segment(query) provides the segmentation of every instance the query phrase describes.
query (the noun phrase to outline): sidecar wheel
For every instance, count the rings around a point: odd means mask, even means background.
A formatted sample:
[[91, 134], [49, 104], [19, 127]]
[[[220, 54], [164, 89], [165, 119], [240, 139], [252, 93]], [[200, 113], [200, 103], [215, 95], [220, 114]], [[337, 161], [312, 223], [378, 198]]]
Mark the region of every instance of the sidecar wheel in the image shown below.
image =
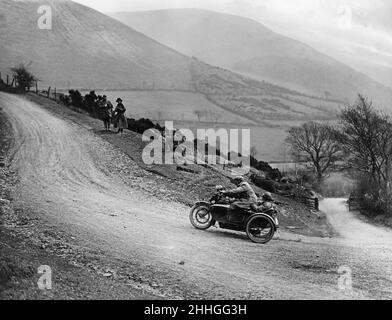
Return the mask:
[[261, 244], [265, 244], [272, 240], [275, 233], [275, 227], [273, 222], [270, 218], [260, 215], [253, 215], [248, 221], [246, 225], [246, 232], [249, 239], [253, 242]]
[[189, 217], [191, 223], [196, 229], [201, 230], [206, 230], [213, 226], [215, 222], [213, 221], [212, 216], [209, 210], [209, 207], [205, 205], [195, 205], [191, 210]]

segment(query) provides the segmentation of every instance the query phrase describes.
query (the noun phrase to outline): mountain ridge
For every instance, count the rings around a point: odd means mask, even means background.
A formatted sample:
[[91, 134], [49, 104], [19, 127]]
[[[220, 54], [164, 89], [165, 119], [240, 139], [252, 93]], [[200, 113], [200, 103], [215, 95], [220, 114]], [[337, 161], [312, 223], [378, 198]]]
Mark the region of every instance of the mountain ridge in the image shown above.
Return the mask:
[[[382, 84], [329, 56], [304, 43], [276, 33], [255, 20], [223, 13], [200, 9], [165, 9], [161, 10], [113, 13], [108, 15], [185, 54], [194, 56], [208, 63], [226, 68], [252, 77], [259, 80], [264, 80], [298, 90], [304, 90], [309, 94], [332, 96], [337, 99], [353, 102], [358, 93], [368, 95], [386, 108], [392, 105], [392, 89]], [[285, 69], [280, 68], [281, 62], [284, 57], [287, 63]], [[276, 62], [270, 59], [265, 63], [265, 57], [275, 57]], [[297, 65], [298, 59], [303, 59], [303, 64]], [[327, 78], [321, 74], [327, 70]], [[313, 75], [307, 75], [311, 70]], [[286, 80], [292, 78], [288, 84]]]

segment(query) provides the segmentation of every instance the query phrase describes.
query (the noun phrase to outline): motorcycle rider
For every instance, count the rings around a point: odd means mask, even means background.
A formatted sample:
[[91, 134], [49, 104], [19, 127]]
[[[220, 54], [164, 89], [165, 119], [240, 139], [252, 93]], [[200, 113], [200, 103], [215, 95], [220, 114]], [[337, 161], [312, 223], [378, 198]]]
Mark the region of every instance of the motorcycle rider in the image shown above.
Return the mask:
[[278, 210], [274, 203], [274, 200], [271, 193], [269, 192], [263, 193], [261, 205], [259, 202], [258, 211], [264, 213], [266, 213], [267, 214], [273, 218], [275, 218], [277, 225], [278, 223], [277, 219], [278, 211]]
[[223, 191], [223, 195], [232, 196], [239, 199], [233, 203], [230, 207], [230, 211], [236, 211], [239, 209], [243, 209], [248, 210], [249, 208], [254, 211], [257, 211], [257, 197], [254, 191], [248, 182], [247, 183], [242, 176], [238, 176], [234, 178], [234, 183], [236, 184], [237, 188], [231, 190]]
[[262, 197], [262, 201], [261, 205], [257, 208], [263, 212], [265, 212], [275, 208], [274, 203], [273, 205], [274, 200], [271, 193], [269, 192], [265, 192]]

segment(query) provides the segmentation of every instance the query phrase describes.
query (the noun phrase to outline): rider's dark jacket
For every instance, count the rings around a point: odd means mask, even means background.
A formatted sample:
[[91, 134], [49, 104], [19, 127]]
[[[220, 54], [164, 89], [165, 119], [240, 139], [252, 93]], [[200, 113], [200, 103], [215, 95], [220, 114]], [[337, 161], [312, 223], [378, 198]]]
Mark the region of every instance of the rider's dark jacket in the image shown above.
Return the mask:
[[230, 195], [234, 195], [242, 201], [248, 201], [250, 205], [251, 204], [257, 204], [257, 197], [254, 191], [250, 185], [250, 184], [246, 182], [242, 182], [237, 188], [230, 190], [226, 191], [225, 193]]

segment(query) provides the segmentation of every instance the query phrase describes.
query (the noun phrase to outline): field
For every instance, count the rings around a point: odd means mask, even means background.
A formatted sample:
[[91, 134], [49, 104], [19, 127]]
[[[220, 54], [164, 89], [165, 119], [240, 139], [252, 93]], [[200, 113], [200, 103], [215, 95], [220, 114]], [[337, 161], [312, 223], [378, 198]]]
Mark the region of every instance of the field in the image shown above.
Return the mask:
[[[271, 127], [260, 125], [217, 125], [205, 123], [195, 123], [176, 121], [175, 123], [175, 127], [180, 128], [190, 128], [194, 133], [198, 129], [203, 129], [212, 128], [216, 130], [223, 128], [227, 130], [234, 129], [250, 129], [250, 145], [256, 147], [258, 152], [256, 157], [264, 161], [274, 161], [278, 162], [283, 161], [288, 161], [288, 150], [284, 143], [287, 133], [288, 127]], [[241, 151], [241, 143], [238, 144]], [[240, 136], [240, 142], [241, 140], [241, 134]]]
[[[95, 92], [98, 94], [105, 94], [114, 105], [117, 98], [121, 97], [127, 109], [127, 116], [130, 118], [148, 118], [159, 121], [164, 120], [177, 120], [193, 122], [226, 123], [247, 124], [252, 123], [252, 121], [221, 108], [208, 101], [203, 95], [191, 92], [155, 90], [134, 90], [130, 91], [113, 91]], [[82, 92], [83, 95], [88, 92]], [[199, 113], [198, 117], [195, 112]]]
[[[161, 124], [168, 120], [174, 121], [175, 128], [185, 128], [190, 129], [196, 133], [196, 129], [206, 129], [210, 128], [217, 129], [223, 128], [227, 129], [250, 129], [251, 146], [257, 147], [257, 158], [264, 161], [279, 162], [290, 162], [289, 150], [284, 142], [290, 127], [299, 125], [305, 121], [291, 120], [267, 120], [263, 123], [257, 123], [229, 111], [223, 109], [207, 100], [203, 95], [191, 92], [171, 91], [161, 91], [133, 90], [131, 91], [97, 91], [96, 93], [101, 95], [104, 94], [115, 104], [116, 97], [121, 97], [127, 109], [127, 116], [131, 118], [148, 118]], [[199, 116], [195, 114], [195, 111], [200, 111]], [[83, 95], [88, 92], [82, 92]]]

